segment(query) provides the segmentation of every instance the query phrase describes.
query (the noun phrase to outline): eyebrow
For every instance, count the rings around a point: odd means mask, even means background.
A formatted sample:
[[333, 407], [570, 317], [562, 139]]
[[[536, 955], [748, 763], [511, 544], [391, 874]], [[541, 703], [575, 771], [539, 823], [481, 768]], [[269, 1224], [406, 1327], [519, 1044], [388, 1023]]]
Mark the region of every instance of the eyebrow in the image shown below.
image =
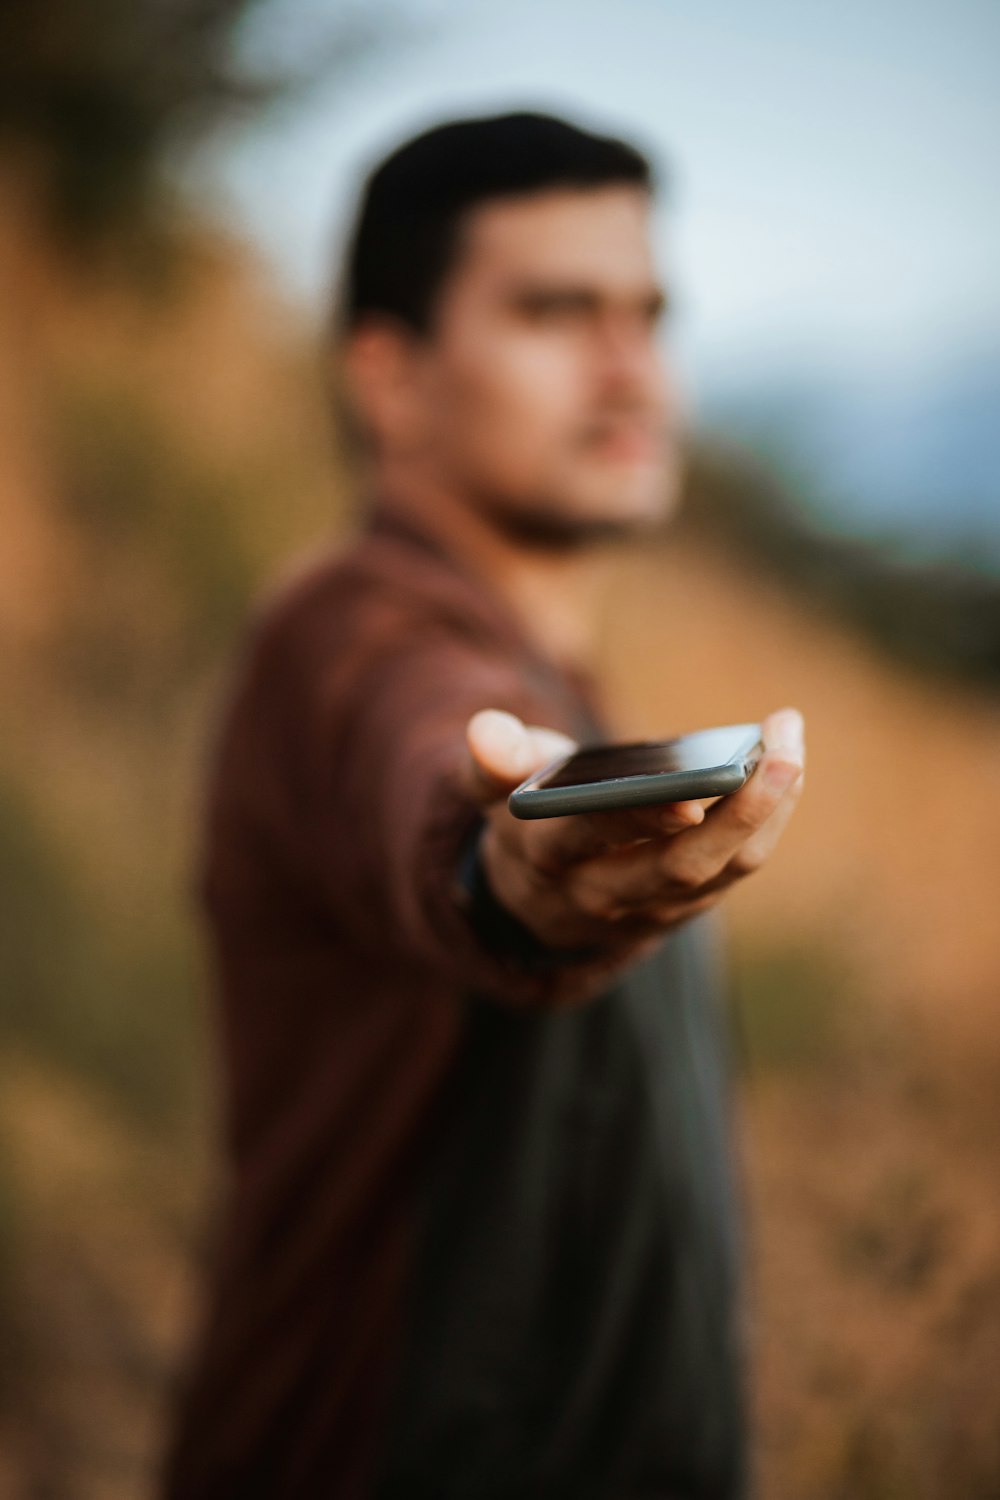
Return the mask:
[[595, 310], [611, 302], [626, 300], [649, 314], [663, 314], [671, 309], [672, 301], [667, 289], [658, 285], [643, 294], [625, 299], [608, 297], [586, 284], [525, 282], [515, 284], [506, 290], [506, 299], [512, 306], [531, 311], [553, 306], [574, 306]]

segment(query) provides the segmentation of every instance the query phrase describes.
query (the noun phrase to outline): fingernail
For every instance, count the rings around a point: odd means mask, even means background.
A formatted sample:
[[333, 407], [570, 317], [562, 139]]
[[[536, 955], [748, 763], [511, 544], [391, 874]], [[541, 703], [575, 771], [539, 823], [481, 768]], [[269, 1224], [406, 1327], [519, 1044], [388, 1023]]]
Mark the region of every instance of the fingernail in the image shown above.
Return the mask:
[[521, 721], [514, 715], [504, 710], [494, 709], [482, 710], [482, 718], [486, 720], [490, 732], [493, 736], [506, 742], [512, 742], [521, 735], [523, 728]]
[[803, 721], [801, 716], [797, 711], [787, 710], [776, 715], [773, 725], [774, 740], [780, 745], [790, 747], [796, 747], [801, 743], [803, 736]]

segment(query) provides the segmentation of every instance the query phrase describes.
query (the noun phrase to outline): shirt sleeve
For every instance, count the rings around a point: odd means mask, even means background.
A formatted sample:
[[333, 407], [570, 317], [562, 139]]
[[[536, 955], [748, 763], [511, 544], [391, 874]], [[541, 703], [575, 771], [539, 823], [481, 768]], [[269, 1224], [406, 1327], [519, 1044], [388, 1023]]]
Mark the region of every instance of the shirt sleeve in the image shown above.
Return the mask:
[[559, 1005], [594, 996], [623, 965], [621, 948], [548, 949], [494, 899], [480, 870], [469, 883], [468, 854], [484, 821], [483, 810], [465, 787], [467, 719], [480, 708], [506, 708], [526, 721], [571, 731], [545, 699], [527, 687], [515, 662], [444, 630], [430, 630], [385, 652], [358, 671], [348, 692], [320, 672], [300, 685], [288, 731], [299, 741], [297, 760], [303, 771], [293, 806], [310, 879], [326, 911], [379, 959], [422, 968], [447, 983], [509, 1005]]

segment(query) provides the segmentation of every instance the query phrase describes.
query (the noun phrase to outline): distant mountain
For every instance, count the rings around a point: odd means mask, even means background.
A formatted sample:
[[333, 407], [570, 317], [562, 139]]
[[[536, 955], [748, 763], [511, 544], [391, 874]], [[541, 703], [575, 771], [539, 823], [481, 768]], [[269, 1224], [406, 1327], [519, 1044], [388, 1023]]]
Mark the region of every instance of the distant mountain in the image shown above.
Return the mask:
[[775, 464], [816, 521], [824, 526], [893, 541], [904, 550], [927, 555], [945, 555], [993, 570], [1000, 569], [1000, 347], [965, 356], [939, 368], [888, 381], [861, 372], [855, 381], [806, 371], [767, 376], [757, 388], [717, 380], [708, 384], [701, 403], [705, 425], [746, 443]]

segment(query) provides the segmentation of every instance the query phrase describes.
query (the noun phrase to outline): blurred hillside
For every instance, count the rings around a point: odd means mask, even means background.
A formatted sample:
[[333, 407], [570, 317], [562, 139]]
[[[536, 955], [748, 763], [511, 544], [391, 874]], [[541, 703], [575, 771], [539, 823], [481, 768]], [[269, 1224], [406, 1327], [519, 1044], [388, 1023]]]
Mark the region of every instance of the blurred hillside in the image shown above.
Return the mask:
[[968, 573], [1000, 573], [1000, 348], [987, 329], [975, 339], [967, 335], [945, 354], [888, 378], [873, 361], [851, 373], [806, 369], [764, 372], [754, 382], [714, 379], [702, 403], [713, 425], [760, 453], [766, 453], [789, 474], [807, 477], [813, 513], [828, 531], [852, 532], [902, 556], [949, 559]]
[[[350, 491], [330, 449], [320, 359], [245, 248], [198, 222], [175, 220], [172, 272], [155, 294], [120, 275], [70, 264], [53, 247], [23, 179], [10, 173], [0, 205], [0, 277], [7, 289], [0, 338], [0, 673], [8, 732], [0, 738], [0, 1107], [0, 1325], [14, 1354], [0, 1396], [0, 1494], [87, 1500], [148, 1495], [164, 1407], [193, 1315], [216, 1185], [213, 1041], [191, 921], [189, 886], [200, 768], [230, 656], [255, 593], [300, 548], [346, 537]], [[626, 562], [607, 619], [604, 654], [609, 701], [623, 736], [665, 734], [799, 704], [810, 725], [809, 789], [778, 859], [732, 903], [735, 974], [744, 1079], [745, 1155], [755, 1226], [763, 1493], [778, 1500], [938, 1500], [1000, 1493], [998, 1230], [994, 1168], [998, 1133], [1000, 945], [995, 918], [1000, 812], [998, 600], [994, 586], [958, 573], [901, 567], [811, 529], [791, 495], [743, 451], [716, 440], [695, 456], [687, 511], [661, 544]]]
[[210, 1030], [206, 1024], [188, 902], [198, 774], [227, 655], [256, 586], [295, 545], [330, 531], [339, 503], [319, 376], [306, 340], [262, 282], [247, 252], [192, 224], [166, 296], [153, 299], [135, 282], [69, 266], [51, 247], [23, 200], [0, 208], [0, 277], [7, 289], [0, 340], [0, 679], [7, 729], [0, 752], [0, 1050], [5, 1105], [0, 1122], [0, 1322], [16, 1353], [2, 1391], [0, 1494], [141, 1494], [155, 1445], [154, 1417], [178, 1357], [183, 1293], [196, 1266], [211, 1148]]

